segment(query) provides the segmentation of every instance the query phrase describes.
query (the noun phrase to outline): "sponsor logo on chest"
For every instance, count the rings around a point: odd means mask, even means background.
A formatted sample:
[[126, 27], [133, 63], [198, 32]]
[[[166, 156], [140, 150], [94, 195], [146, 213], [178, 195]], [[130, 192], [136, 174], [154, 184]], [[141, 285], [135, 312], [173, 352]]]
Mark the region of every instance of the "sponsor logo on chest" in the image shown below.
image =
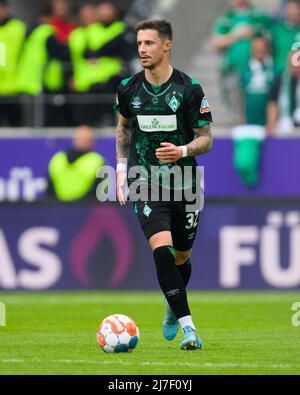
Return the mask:
[[145, 132], [158, 132], [162, 131], [167, 132], [172, 132], [176, 130], [177, 130], [177, 119], [175, 114], [173, 115], [138, 115], [137, 118], [140, 130], [144, 131]]

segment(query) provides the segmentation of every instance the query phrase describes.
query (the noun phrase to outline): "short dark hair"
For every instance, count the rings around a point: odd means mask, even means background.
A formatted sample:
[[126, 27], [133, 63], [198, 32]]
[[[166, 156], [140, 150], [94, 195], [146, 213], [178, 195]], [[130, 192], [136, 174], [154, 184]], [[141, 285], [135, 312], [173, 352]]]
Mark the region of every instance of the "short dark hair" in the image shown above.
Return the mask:
[[141, 30], [147, 30], [145, 29], [155, 30], [157, 31], [160, 37], [165, 38], [171, 40], [173, 39], [173, 32], [171, 24], [168, 21], [164, 20], [144, 20], [137, 24], [136, 29], [136, 33], [137, 33]]

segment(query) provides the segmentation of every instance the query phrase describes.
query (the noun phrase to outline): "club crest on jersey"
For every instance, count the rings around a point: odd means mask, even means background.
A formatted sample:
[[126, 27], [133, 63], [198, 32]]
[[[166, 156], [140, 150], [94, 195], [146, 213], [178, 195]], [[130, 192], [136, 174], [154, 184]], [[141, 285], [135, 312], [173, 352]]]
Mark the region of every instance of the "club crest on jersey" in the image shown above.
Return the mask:
[[133, 100], [132, 105], [134, 109], [140, 109], [142, 102], [141, 104], [141, 100], [140, 97], [136, 96], [138, 97], [134, 97]]
[[147, 217], [149, 217], [152, 211], [152, 210], [146, 203], [143, 210], [143, 214]]
[[175, 113], [179, 107], [180, 106], [180, 102], [179, 101], [174, 94], [171, 99], [169, 94], [168, 96], [167, 94], [166, 99], [166, 101], [167, 103], [173, 111]]
[[200, 112], [202, 114], [209, 113], [211, 111], [210, 108], [208, 101], [206, 97], [203, 97], [201, 105]]

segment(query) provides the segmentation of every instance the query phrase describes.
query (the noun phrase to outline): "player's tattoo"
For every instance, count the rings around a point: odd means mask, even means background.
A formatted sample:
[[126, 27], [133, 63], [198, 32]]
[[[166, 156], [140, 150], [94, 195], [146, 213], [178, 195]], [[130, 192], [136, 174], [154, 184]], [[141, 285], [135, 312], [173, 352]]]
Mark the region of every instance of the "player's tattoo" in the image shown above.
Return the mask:
[[199, 128], [194, 128], [193, 130], [195, 134], [195, 139], [188, 144], [187, 147], [187, 151], [189, 156], [194, 156], [206, 153], [212, 148], [212, 137], [211, 128], [210, 124], [208, 124], [204, 126]]
[[118, 163], [122, 162], [122, 159], [127, 158], [128, 158], [129, 154], [129, 150], [131, 135], [131, 131], [129, 126], [125, 126], [119, 124], [116, 131], [116, 141], [117, 161]]

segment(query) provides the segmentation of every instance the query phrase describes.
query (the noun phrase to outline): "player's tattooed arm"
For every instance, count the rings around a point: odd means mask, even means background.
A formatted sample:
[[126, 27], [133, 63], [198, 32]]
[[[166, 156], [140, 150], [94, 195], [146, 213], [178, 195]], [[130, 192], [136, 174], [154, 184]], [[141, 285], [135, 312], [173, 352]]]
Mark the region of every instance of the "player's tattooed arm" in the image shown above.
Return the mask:
[[127, 198], [126, 186], [127, 184], [127, 162], [129, 154], [129, 149], [131, 137], [130, 120], [120, 115], [118, 124], [116, 132], [116, 142], [117, 162], [117, 166], [116, 170], [117, 172], [117, 197], [122, 207], [126, 204]]
[[130, 120], [120, 115], [118, 125], [116, 131], [116, 145], [117, 159], [117, 163], [127, 163], [127, 159], [129, 155], [129, 148], [131, 137]]
[[[171, 143], [167, 142], [162, 142], [159, 147], [156, 151], [156, 156], [158, 160], [164, 163], [173, 163], [177, 161], [186, 155], [190, 156], [194, 156], [202, 154], [209, 152], [212, 146], [212, 137], [210, 123], [202, 127], [193, 129], [195, 136], [194, 140], [185, 146], [177, 146]], [[185, 149], [185, 155], [183, 154]]]
[[193, 129], [195, 136], [194, 140], [187, 144], [187, 152], [188, 156], [195, 156], [200, 155], [206, 153], [210, 151], [212, 147], [213, 141], [211, 130], [211, 126], [210, 124], [206, 124], [205, 126]]

